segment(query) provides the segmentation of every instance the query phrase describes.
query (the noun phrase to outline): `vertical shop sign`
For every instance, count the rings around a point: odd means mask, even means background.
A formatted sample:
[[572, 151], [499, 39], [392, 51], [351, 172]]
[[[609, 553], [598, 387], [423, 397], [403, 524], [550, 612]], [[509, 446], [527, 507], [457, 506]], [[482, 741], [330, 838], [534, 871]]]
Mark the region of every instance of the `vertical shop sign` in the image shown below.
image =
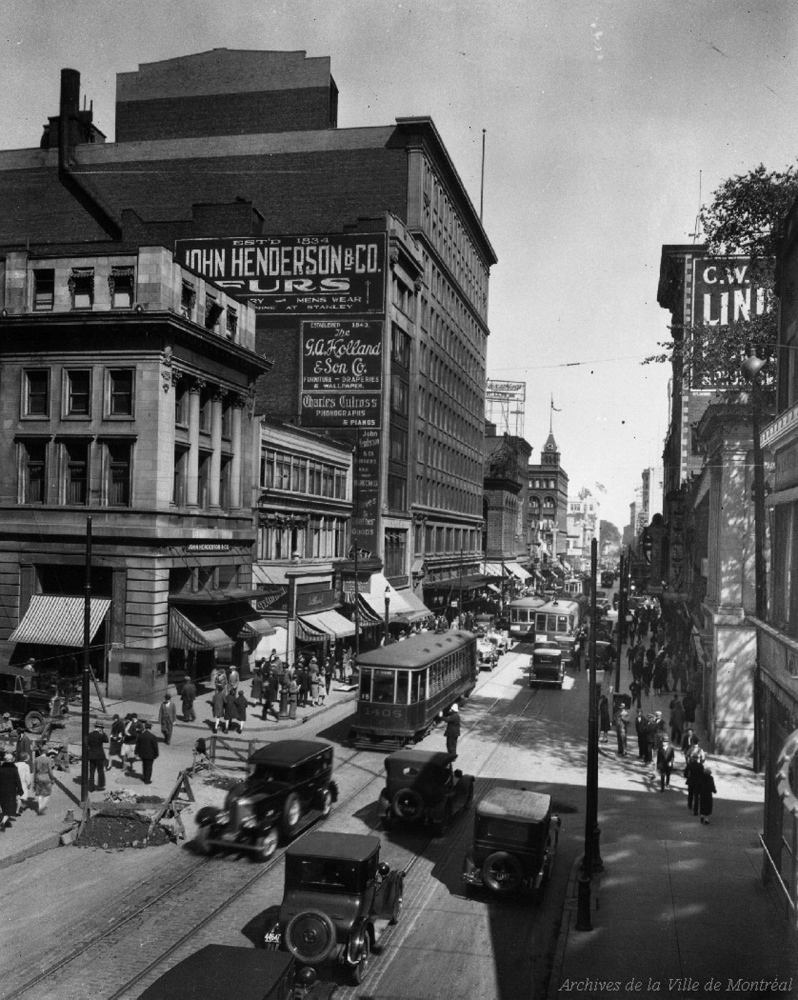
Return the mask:
[[302, 361], [300, 411], [303, 425], [342, 428], [379, 428], [382, 393], [382, 353], [383, 325], [381, 321], [331, 319], [306, 321], [301, 324], [301, 347]]
[[355, 453], [355, 489], [354, 493], [355, 507], [352, 529], [353, 540], [360, 550], [372, 554], [379, 553], [378, 524], [379, 468], [380, 464], [380, 435], [378, 430], [363, 429], [358, 432], [358, 441]]

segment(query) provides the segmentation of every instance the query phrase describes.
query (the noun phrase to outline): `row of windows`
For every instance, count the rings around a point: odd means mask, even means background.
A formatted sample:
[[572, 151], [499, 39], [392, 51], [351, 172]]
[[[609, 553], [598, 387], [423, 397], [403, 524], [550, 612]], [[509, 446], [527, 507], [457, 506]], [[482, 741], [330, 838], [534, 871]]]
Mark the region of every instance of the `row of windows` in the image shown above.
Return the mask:
[[[106, 368], [98, 379], [93, 368], [63, 368], [59, 383], [56, 371], [44, 368], [25, 369], [22, 374], [21, 417], [50, 420], [53, 398], [53, 385], [60, 385], [60, 418], [91, 418], [98, 409], [104, 418], [131, 418], [134, 414], [134, 385], [135, 373], [133, 368]], [[102, 401], [95, 398], [96, 384], [102, 388]]]
[[[91, 310], [95, 303], [95, 272], [93, 267], [76, 267], [71, 270], [67, 283], [71, 308], [78, 310]], [[130, 309], [134, 301], [134, 268], [130, 266], [112, 267], [108, 279], [109, 292], [107, 301], [112, 309]], [[39, 312], [54, 310], [56, 302], [56, 289], [55, 270], [51, 268], [35, 268], [33, 274], [32, 309]]]
[[416, 523], [415, 527], [414, 540], [414, 550], [416, 554], [458, 555], [479, 550], [479, 542], [478, 529]]
[[205, 298], [205, 308], [203, 316], [197, 315], [197, 296], [195, 284], [189, 280], [184, 279], [182, 284], [180, 309], [181, 315], [190, 320], [201, 323], [205, 328], [218, 335], [224, 335], [228, 340], [236, 341], [238, 333], [238, 316], [236, 311], [228, 306], [226, 310], [214, 295], [208, 292]]
[[337, 499], [346, 499], [348, 495], [347, 469], [298, 455], [271, 449], [264, 449], [261, 454], [260, 477], [260, 485], [262, 489], [275, 489]]
[[261, 524], [258, 533], [258, 561], [286, 560], [295, 557], [313, 559], [336, 559], [346, 557], [346, 518], [309, 516], [303, 519], [289, 516], [278, 516]]
[[529, 489], [554, 489], [556, 485], [555, 479], [551, 478], [540, 479], [540, 478], [529, 479]]
[[131, 506], [133, 442], [122, 439], [95, 440], [84, 438], [53, 441], [49, 439], [28, 439], [18, 441], [19, 481], [18, 500], [24, 504], [45, 504], [119, 506]]
[[[547, 495], [543, 497], [542, 507], [545, 516], [549, 516], [553, 515], [556, 505], [555, 498]], [[530, 513], [536, 516], [539, 514], [541, 507], [541, 501], [539, 497], [535, 496], [529, 496], [529, 505]]]
[[466, 489], [452, 485], [449, 481], [439, 480], [431, 476], [417, 475], [416, 480], [416, 492], [417, 502], [424, 506], [458, 512], [471, 515], [481, 515], [482, 493], [478, 494], [474, 488], [470, 487]]
[[[199, 392], [199, 431], [203, 433], [211, 433], [213, 425], [213, 401], [221, 399], [222, 403], [221, 414], [221, 434], [223, 439], [230, 439], [232, 435], [232, 416], [239, 399], [235, 394], [227, 392], [218, 386], [206, 385]], [[188, 428], [190, 416], [191, 383], [186, 379], [180, 379], [177, 383], [175, 394], [175, 423], [177, 427], [184, 429]]]
[[411, 671], [399, 669], [361, 668], [359, 690], [359, 697], [361, 701], [400, 705], [417, 704], [458, 683], [473, 663], [473, 651], [468, 647], [449, 654], [425, 669]]
[[[197, 489], [196, 504], [200, 509], [207, 510], [218, 504], [221, 509], [229, 509], [233, 504], [238, 505], [238, 498], [231, 496], [232, 457], [228, 455], [222, 455], [219, 459], [218, 502], [214, 497], [213, 483], [214, 467], [213, 453], [202, 449], [198, 451], [197, 472]], [[183, 445], [175, 447], [172, 504], [181, 507], [189, 504], [189, 449]]]

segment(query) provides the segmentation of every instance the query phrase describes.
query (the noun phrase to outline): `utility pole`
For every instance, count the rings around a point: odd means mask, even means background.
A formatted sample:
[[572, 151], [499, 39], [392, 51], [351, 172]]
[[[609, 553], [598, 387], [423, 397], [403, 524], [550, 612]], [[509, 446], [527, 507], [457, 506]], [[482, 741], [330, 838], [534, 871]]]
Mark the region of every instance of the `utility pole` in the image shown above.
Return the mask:
[[84, 806], [88, 801], [89, 774], [88, 751], [88, 741], [90, 726], [90, 679], [91, 675], [90, 656], [91, 626], [91, 573], [92, 551], [92, 517], [88, 515], [86, 527], [84, 605], [83, 654], [81, 700], [82, 704], [82, 743], [81, 766], [81, 802]]

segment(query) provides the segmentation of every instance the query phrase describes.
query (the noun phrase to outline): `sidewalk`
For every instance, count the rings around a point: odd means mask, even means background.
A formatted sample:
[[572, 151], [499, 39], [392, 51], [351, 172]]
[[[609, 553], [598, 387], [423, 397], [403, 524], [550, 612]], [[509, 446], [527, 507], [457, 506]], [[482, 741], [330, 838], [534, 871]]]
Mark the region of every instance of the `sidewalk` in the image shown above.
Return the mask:
[[[615, 734], [611, 731], [609, 743], [601, 745], [599, 757], [599, 804], [600, 850], [604, 871], [591, 879], [589, 930], [577, 930], [579, 858], [571, 872], [549, 989], [549, 1000], [584, 994], [597, 998], [663, 1000], [714, 997], [737, 1000], [750, 996], [798, 997], [798, 935], [789, 927], [786, 902], [775, 885], [762, 885], [762, 851], [758, 838], [763, 822], [763, 782], [747, 762], [708, 754], [718, 792], [710, 825], [704, 826], [688, 808], [681, 753], [671, 777], [671, 788], [660, 793], [659, 775], [638, 761], [636, 738], [630, 733], [628, 757], [617, 757]], [[643, 711], [661, 707], [666, 718], [671, 694], [644, 698]], [[623, 669], [621, 690], [628, 686]], [[699, 736], [705, 736], [700, 723], [696, 727]]]
[[[179, 773], [193, 764], [193, 749], [196, 739], [212, 735], [210, 700], [210, 692], [201, 692], [195, 702], [196, 722], [186, 724], [178, 718], [170, 745], [163, 744], [157, 720], [159, 704], [104, 700], [105, 712], [93, 690], [90, 706], [91, 726], [98, 719], [105, 723], [107, 733], [114, 713], [123, 718], [127, 713], [136, 712], [140, 720], [153, 722], [153, 730], [158, 737], [160, 754], [154, 765], [152, 785], [146, 787], [141, 780], [141, 765], [137, 762], [134, 776], [126, 776], [121, 768], [111, 767], [106, 772], [107, 791], [124, 789], [136, 794], [165, 798], [171, 793]], [[81, 762], [77, 761], [66, 771], [56, 771], [53, 791], [46, 813], [40, 817], [34, 809], [26, 809], [0, 837], [0, 869], [60, 845], [61, 834], [73, 828], [71, 820], [66, 818], [70, 810], [76, 819], [81, 817], [80, 794]], [[250, 708], [242, 737], [231, 733], [232, 739], [246, 741], [250, 739], [266, 741], [287, 736], [302, 738], [301, 730], [307, 722], [354, 698], [355, 692], [334, 681], [325, 706], [298, 709], [296, 720], [260, 720], [261, 711], [256, 705]], [[74, 706], [64, 729], [53, 730], [52, 742], [66, 742], [72, 754], [79, 756], [81, 751], [81, 716], [79, 706]], [[89, 794], [92, 801], [102, 801], [105, 793], [95, 792]], [[170, 686], [170, 691], [180, 713], [180, 699]], [[251, 680], [243, 681], [243, 689], [249, 696]]]

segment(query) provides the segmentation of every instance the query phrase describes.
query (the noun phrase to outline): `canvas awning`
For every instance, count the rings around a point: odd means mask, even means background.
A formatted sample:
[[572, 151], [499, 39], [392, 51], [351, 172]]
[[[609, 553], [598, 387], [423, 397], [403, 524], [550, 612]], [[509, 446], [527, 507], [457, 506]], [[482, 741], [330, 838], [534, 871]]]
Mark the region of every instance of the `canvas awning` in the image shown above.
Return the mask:
[[504, 569], [502, 564], [497, 562], [483, 562], [481, 565], [481, 570], [484, 575], [488, 577], [499, 577], [503, 576]]
[[409, 589], [398, 592], [400, 596], [412, 609], [409, 613], [401, 615], [402, 619], [408, 622], [414, 622], [422, 620], [432, 616], [433, 614], [419, 598]]
[[[17, 642], [74, 647], [82, 647], [85, 641], [84, 628], [85, 601], [83, 597], [71, 597], [51, 595], [33, 595], [22, 620], [9, 638], [9, 642]], [[89, 643], [93, 640], [111, 605], [110, 599], [90, 598]]]
[[507, 562], [504, 564], [509, 573], [524, 581], [530, 578], [532, 574], [515, 562]]
[[360, 610], [367, 621], [377, 622], [384, 621], [386, 596], [388, 597], [389, 621], [406, 620], [403, 616], [409, 615], [415, 610], [389, 582], [383, 574], [377, 573], [371, 575], [368, 589], [359, 591]]
[[[179, 648], [197, 649], [216, 648], [232, 645], [236, 640], [274, 635], [274, 629], [269, 620], [258, 613], [246, 600], [209, 600], [201, 601], [173, 599], [170, 609], [170, 637], [173, 629], [171, 614], [175, 611], [193, 627], [205, 636], [206, 640], [202, 645], [196, 645], [204, 639], [195, 632], [190, 638], [186, 638], [187, 627], [181, 621], [175, 627], [175, 634], [179, 641], [174, 644]], [[183, 645], [183, 641], [190, 641], [191, 645]]]
[[170, 648], [178, 648], [188, 650], [202, 650], [229, 647], [235, 643], [221, 628], [212, 628], [204, 629], [193, 622], [176, 608], [172, 607], [170, 611], [169, 624], [169, 642]]
[[341, 638], [355, 635], [355, 627], [353, 623], [333, 609], [312, 614], [304, 614], [297, 617], [297, 627], [302, 626], [311, 637], [308, 641], [312, 641], [317, 638], [333, 637]]

